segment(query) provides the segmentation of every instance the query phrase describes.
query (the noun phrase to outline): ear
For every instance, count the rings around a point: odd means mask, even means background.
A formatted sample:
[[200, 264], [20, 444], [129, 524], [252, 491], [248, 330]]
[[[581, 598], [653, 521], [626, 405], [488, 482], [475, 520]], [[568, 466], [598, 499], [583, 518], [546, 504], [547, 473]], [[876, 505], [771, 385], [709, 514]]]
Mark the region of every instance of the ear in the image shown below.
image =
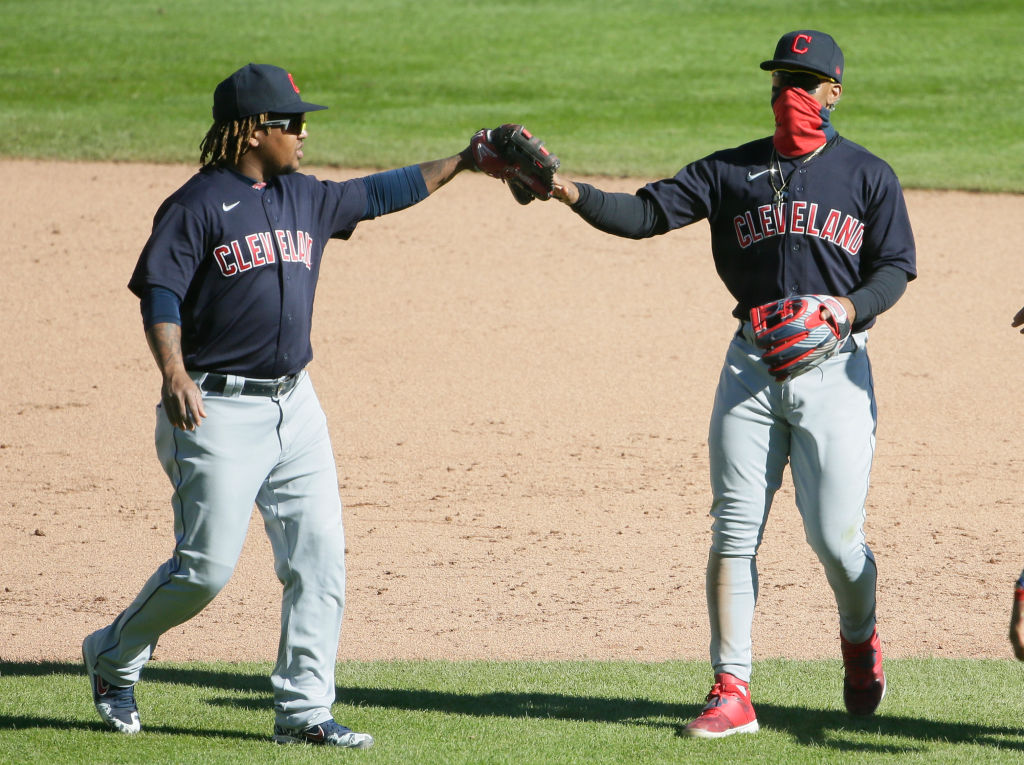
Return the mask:
[[839, 83], [831, 83], [829, 86], [829, 91], [826, 97], [826, 104], [829, 108], [833, 108], [837, 104], [841, 97], [842, 91], [842, 85]]

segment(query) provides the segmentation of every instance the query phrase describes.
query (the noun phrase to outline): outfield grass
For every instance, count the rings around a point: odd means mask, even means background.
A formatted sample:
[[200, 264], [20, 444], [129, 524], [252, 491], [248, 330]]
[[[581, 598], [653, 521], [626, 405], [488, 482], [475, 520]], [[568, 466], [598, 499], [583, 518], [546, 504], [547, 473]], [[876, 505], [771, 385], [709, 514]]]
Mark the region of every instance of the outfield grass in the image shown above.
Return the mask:
[[783, 32], [802, 27], [822, 28], [836, 35], [847, 55], [846, 91], [834, 121], [841, 132], [889, 160], [907, 186], [1024, 191], [1024, 80], [1017, 71], [1024, 10], [1018, 0], [902, 0], [810, 0], [768, 3], [757, 0], [618, 0], [520, 0], [514, 3], [477, 0], [296, 0], [292, 2], [177, 0], [172, 3], [143, 0], [5, 0], [0, 5], [0, 100], [7, 130], [0, 154], [13, 157], [197, 162], [197, 146], [209, 123], [212, 90], [219, 80], [249, 60], [282, 65], [294, 72], [306, 98], [332, 107], [311, 119], [307, 163], [386, 168], [455, 153], [476, 129], [506, 121], [524, 122], [549, 143], [569, 172], [665, 177], [702, 154], [772, 132], [767, 75], [757, 68]]
[[134, 738], [108, 732], [96, 716], [81, 664], [0, 664], [0, 762], [210, 763], [309, 762], [428, 763], [746, 763], [985, 763], [1020, 762], [1024, 755], [1024, 667], [1010, 660], [889, 660], [890, 690], [877, 716], [860, 722], [848, 717], [841, 705], [841, 662], [772, 660], [755, 664], [755, 702], [763, 732], [716, 741], [696, 741], [681, 737], [680, 728], [699, 710], [710, 679], [705, 662], [350, 662], [339, 666], [336, 717], [352, 727], [374, 733], [378, 746], [367, 752], [340, 752], [304, 747], [280, 747], [268, 742], [273, 715], [267, 665], [150, 663], [137, 692], [145, 732]]

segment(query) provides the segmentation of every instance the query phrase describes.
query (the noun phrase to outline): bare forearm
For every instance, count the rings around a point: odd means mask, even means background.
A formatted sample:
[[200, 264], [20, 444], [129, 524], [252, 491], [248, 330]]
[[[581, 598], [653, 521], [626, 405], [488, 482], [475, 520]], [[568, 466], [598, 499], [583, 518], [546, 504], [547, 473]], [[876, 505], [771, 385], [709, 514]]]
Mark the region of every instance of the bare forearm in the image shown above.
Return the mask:
[[452, 179], [456, 175], [464, 170], [469, 170], [475, 168], [469, 147], [460, 153], [443, 159], [424, 162], [419, 164], [428, 193], [432, 193]]
[[173, 323], [158, 323], [151, 326], [146, 332], [148, 344], [162, 376], [161, 399], [167, 419], [175, 427], [185, 430], [194, 430], [206, 415], [205, 408], [202, 401], [202, 394], [188, 373], [184, 364], [181, 343], [181, 327]]
[[147, 341], [152, 354], [162, 375], [166, 379], [178, 372], [185, 372], [181, 344], [181, 326], [171, 323], [157, 323], [146, 331]]

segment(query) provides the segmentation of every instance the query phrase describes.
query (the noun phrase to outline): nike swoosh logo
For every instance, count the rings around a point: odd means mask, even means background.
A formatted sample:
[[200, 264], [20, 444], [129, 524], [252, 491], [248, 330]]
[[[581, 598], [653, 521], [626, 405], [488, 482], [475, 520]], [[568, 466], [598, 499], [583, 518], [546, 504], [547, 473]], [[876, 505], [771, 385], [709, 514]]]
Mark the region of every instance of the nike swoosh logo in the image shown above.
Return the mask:
[[223, 211], [227, 212], [231, 210], [238, 205], [241, 201], [237, 201], [232, 204], [222, 203], [222, 207]]
[[762, 175], [766, 173], [773, 172], [773, 168], [770, 168], [759, 172], [753, 173], [748, 171], [746, 178], [748, 182], [754, 180]]

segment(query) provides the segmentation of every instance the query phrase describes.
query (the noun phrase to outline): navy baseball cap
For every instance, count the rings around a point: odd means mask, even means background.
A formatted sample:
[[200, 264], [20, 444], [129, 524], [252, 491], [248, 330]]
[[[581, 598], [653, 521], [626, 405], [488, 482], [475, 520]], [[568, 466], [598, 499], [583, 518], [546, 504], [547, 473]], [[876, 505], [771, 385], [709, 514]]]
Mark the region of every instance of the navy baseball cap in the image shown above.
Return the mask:
[[291, 74], [282, 68], [270, 65], [249, 63], [221, 82], [215, 89], [212, 113], [215, 122], [227, 122], [263, 113], [298, 114], [325, 109], [328, 107], [304, 102]]
[[786, 34], [778, 42], [773, 59], [761, 63], [759, 68], [769, 71], [780, 70], [801, 70], [813, 72], [841, 83], [844, 66], [844, 59], [842, 51], [830, 35], [816, 30], [798, 30]]

